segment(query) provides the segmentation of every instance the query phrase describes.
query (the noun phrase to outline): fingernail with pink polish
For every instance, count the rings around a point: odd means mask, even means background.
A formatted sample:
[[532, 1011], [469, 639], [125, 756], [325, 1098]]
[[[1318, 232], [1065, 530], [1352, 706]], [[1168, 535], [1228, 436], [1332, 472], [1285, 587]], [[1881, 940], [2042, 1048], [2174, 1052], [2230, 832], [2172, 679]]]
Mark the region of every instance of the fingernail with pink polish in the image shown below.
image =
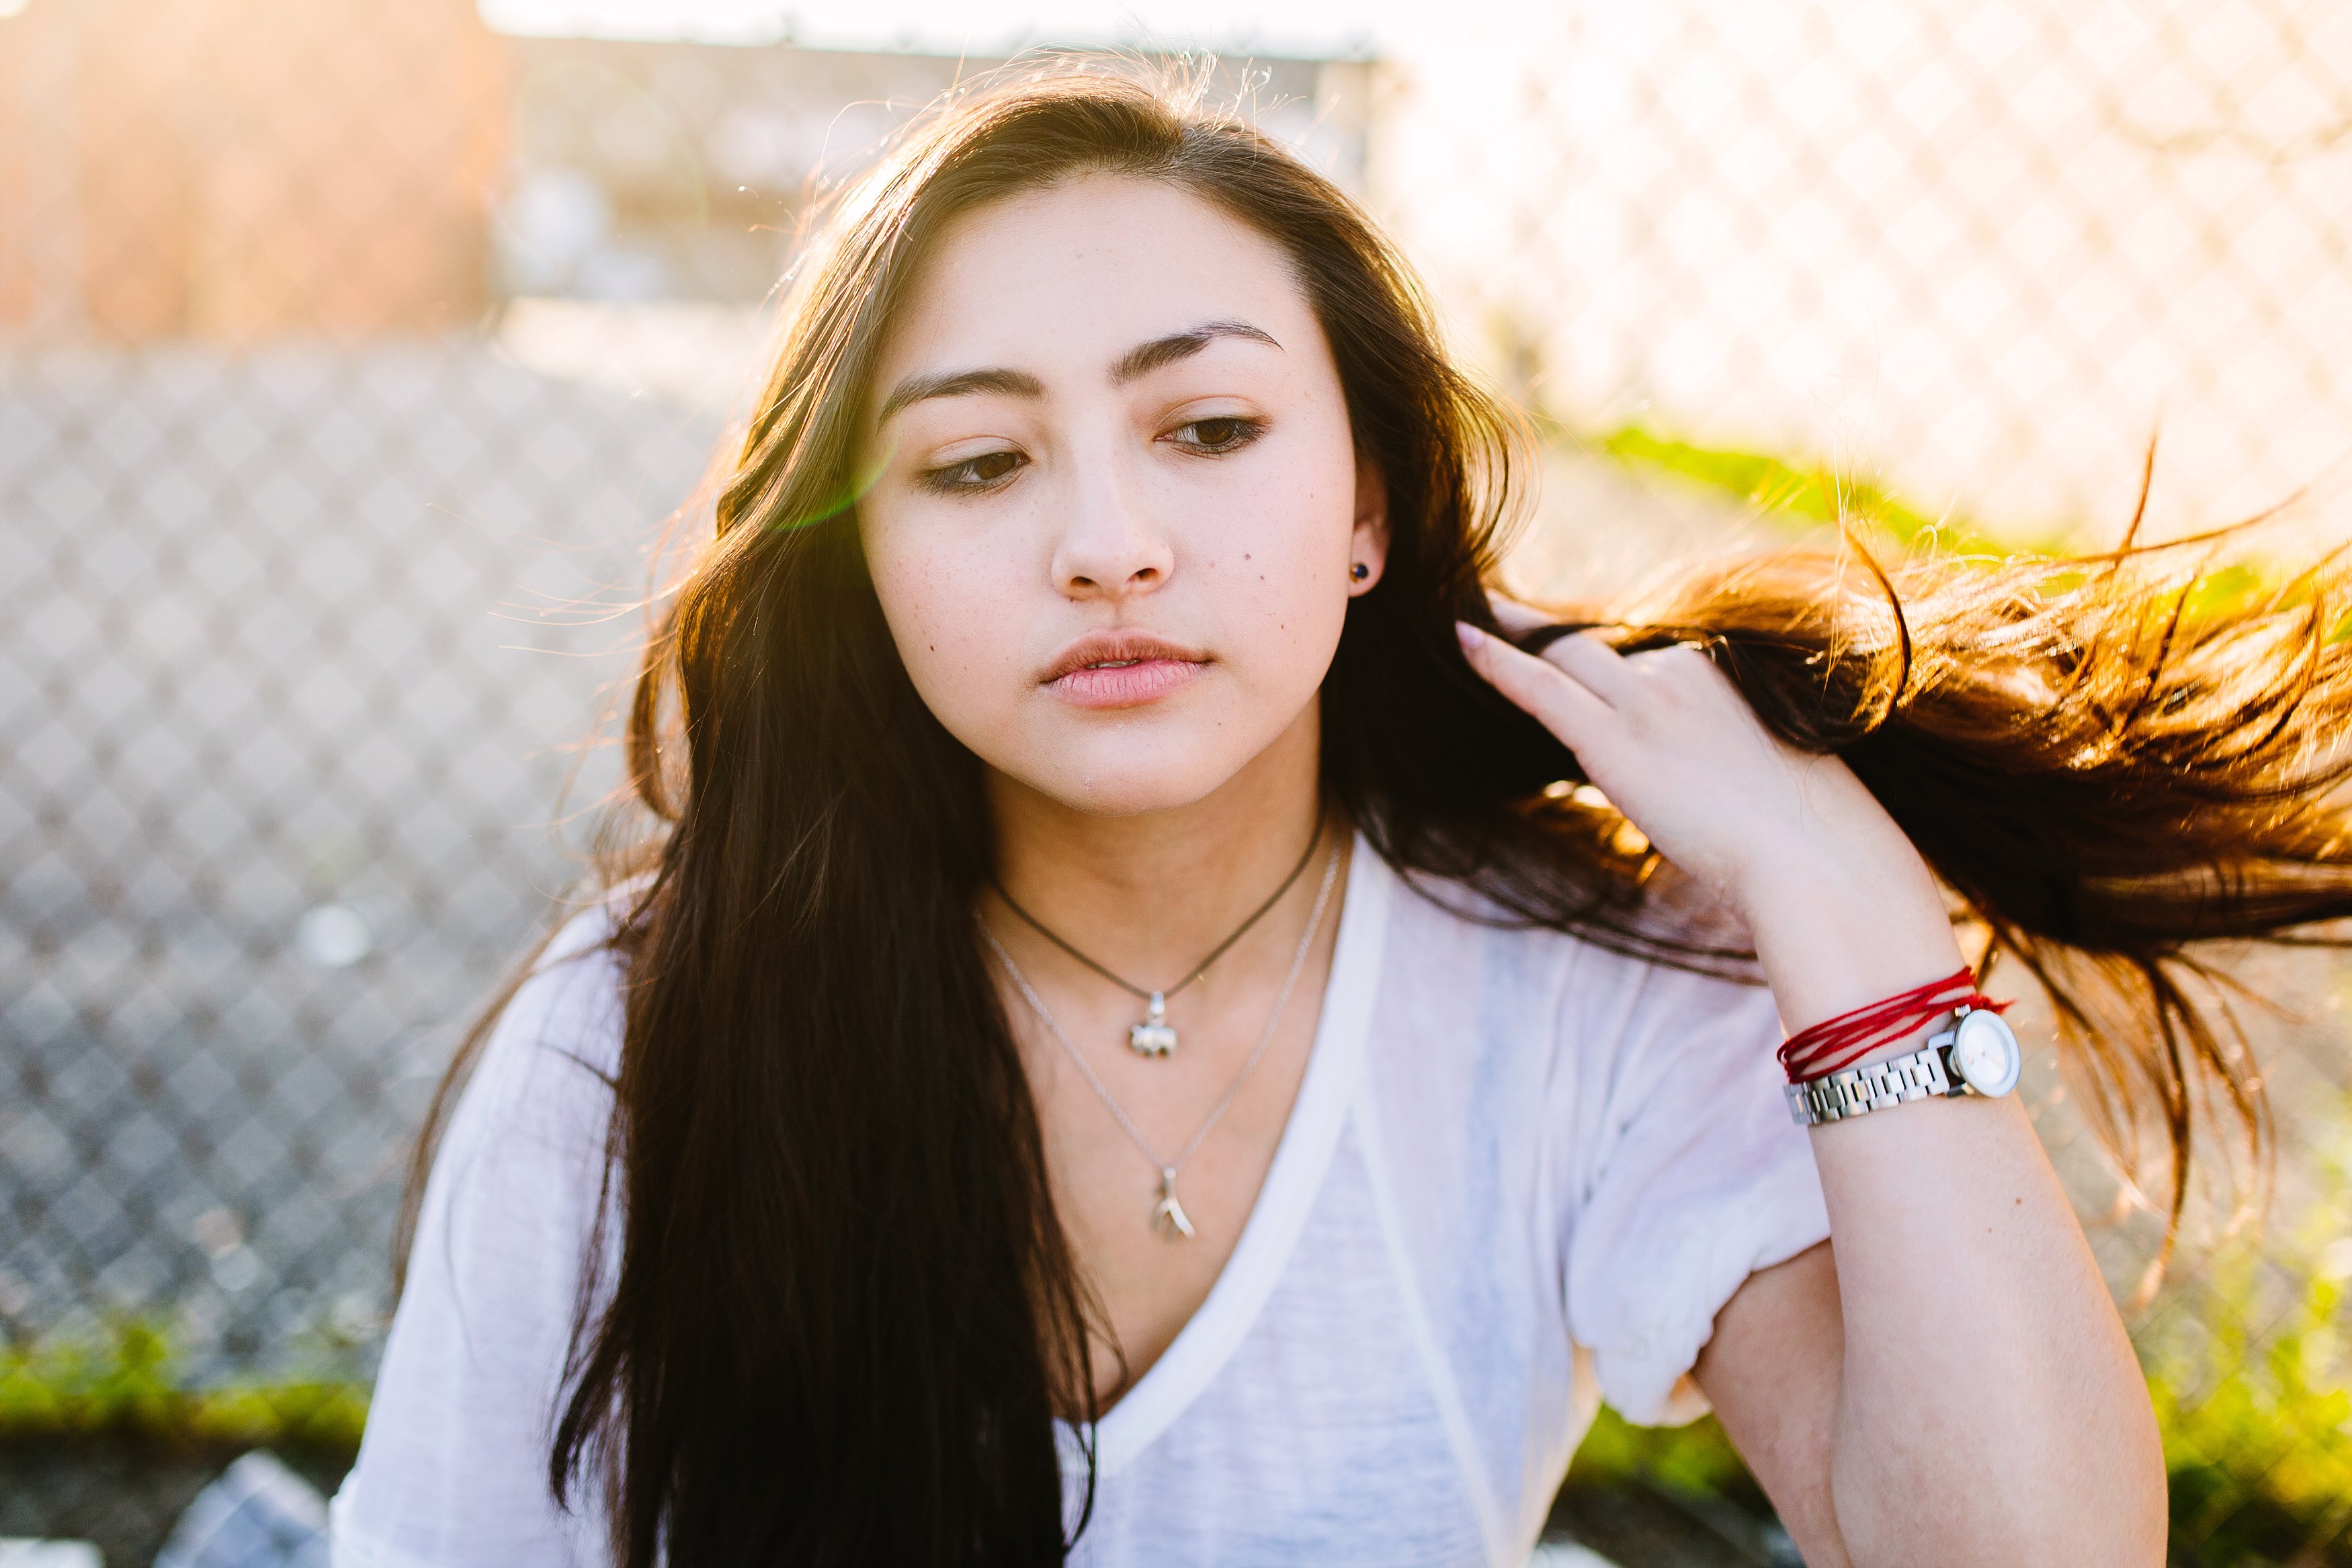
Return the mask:
[[1475, 652], [1485, 643], [1486, 634], [1475, 626], [1465, 622], [1456, 622], [1457, 637], [1465, 652]]

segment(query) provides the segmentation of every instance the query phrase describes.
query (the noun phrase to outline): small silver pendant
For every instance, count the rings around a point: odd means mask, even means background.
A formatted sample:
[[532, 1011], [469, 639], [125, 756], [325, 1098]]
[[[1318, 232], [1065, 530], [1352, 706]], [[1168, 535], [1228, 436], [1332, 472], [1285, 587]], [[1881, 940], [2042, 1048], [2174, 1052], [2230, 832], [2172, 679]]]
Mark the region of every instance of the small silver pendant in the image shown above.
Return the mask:
[[1178, 1045], [1177, 1031], [1166, 1022], [1164, 995], [1155, 991], [1149, 997], [1147, 1019], [1129, 1027], [1129, 1043], [1132, 1050], [1145, 1057], [1165, 1057], [1172, 1054]]
[[1175, 1187], [1176, 1171], [1171, 1167], [1162, 1167], [1161, 1195], [1153, 1211], [1152, 1225], [1167, 1239], [1192, 1239], [1195, 1229], [1176, 1196]]

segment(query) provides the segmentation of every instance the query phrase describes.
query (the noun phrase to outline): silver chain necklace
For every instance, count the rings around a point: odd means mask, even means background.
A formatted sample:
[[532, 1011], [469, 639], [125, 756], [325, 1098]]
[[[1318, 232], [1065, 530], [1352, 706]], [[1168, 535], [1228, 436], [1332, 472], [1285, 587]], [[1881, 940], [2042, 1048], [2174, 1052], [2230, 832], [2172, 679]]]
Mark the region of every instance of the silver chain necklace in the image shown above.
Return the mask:
[[1321, 923], [1338, 873], [1341, 852], [1335, 848], [1323, 874], [1314, 906], [1267, 1020], [1255, 1045], [1234, 1080], [1174, 1159], [1163, 1159], [1055, 1020], [1011, 956], [983, 920], [982, 933], [1029, 1006], [1075, 1063], [1110, 1113], [1160, 1174], [1161, 1193], [1151, 1215], [1151, 1224], [1168, 1239], [1189, 1239], [1196, 1233], [1176, 1194], [1179, 1169], [1195, 1155], [1266, 1052]]

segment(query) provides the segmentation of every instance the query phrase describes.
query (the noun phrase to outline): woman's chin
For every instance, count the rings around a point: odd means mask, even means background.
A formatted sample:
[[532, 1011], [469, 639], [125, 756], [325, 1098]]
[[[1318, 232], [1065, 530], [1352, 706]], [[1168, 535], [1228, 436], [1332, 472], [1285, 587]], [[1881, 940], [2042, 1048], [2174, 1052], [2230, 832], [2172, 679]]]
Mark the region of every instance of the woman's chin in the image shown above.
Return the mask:
[[1310, 794], [1318, 773], [1316, 694], [1311, 686], [1290, 702], [1278, 693], [1273, 701], [1157, 704], [1112, 715], [1081, 713], [1063, 707], [988, 733], [962, 737], [999, 778], [1074, 813], [1102, 817], [1126, 817], [1187, 810], [1225, 795], [1246, 809], [1268, 805], [1266, 795], [1288, 793], [1288, 779]]
[[1184, 810], [1198, 805], [1213, 795], [1223, 779], [1172, 779], [1161, 774], [1124, 770], [1113, 775], [1055, 779], [1039, 791], [1069, 810], [1093, 816], [1127, 817]]
[[1101, 755], [1055, 756], [1036, 768], [993, 766], [1026, 789], [1071, 811], [1092, 816], [1132, 816], [1181, 810], [1204, 802], [1235, 777], [1250, 760], [1249, 755], [1223, 756], [1221, 747], [1205, 741], [1195, 747], [1107, 748]]

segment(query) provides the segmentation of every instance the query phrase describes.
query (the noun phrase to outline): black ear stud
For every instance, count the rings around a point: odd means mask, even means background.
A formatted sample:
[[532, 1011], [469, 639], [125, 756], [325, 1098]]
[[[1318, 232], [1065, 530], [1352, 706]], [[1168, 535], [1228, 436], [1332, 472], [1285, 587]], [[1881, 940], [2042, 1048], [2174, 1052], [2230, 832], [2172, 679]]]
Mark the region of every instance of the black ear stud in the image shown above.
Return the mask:
[[1350, 570], [1351, 578], [1359, 582], [1369, 579], [1370, 569], [1367, 563], [1359, 561], [1352, 564]]

